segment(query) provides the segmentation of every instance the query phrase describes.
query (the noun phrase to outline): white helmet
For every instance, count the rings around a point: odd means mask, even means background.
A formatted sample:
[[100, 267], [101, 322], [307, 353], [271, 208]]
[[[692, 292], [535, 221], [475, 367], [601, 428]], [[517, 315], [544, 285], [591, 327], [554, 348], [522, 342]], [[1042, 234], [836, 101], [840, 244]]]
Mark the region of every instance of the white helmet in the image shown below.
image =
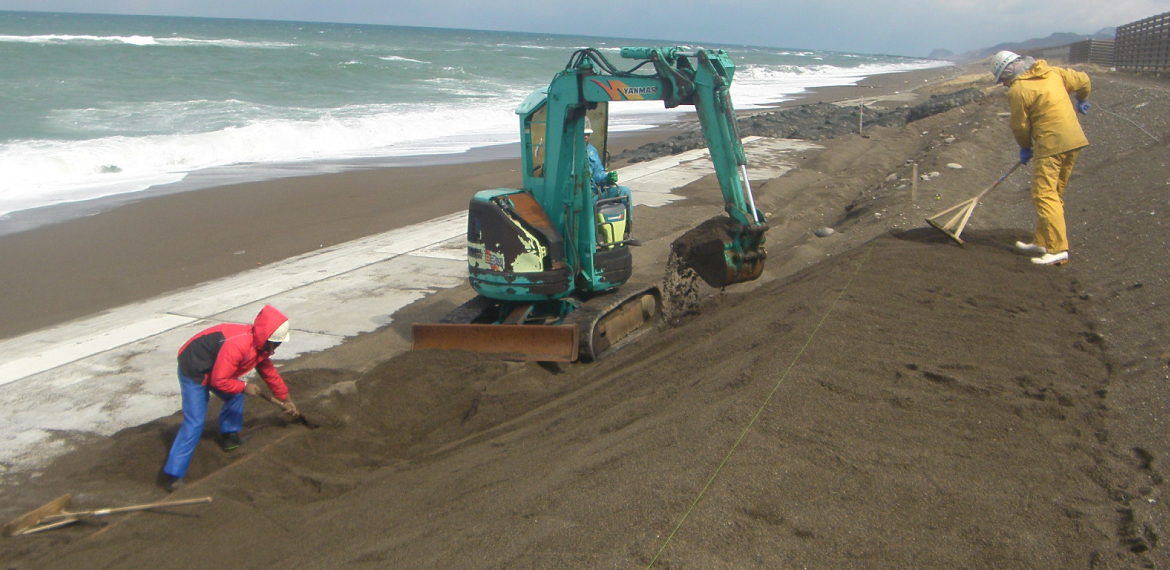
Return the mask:
[[996, 53], [991, 59], [992, 73], [995, 81], [999, 82], [1003, 73], [1008, 66], [1021, 58], [1018, 54], [1007, 50]]
[[279, 343], [283, 343], [288, 341], [290, 335], [289, 332], [289, 322], [286, 320], [273, 332], [267, 340], [270, 342]]
[[587, 117], [585, 117], [584, 122], [584, 134], [592, 134], [593, 132], [591, 125], [590, 119]]

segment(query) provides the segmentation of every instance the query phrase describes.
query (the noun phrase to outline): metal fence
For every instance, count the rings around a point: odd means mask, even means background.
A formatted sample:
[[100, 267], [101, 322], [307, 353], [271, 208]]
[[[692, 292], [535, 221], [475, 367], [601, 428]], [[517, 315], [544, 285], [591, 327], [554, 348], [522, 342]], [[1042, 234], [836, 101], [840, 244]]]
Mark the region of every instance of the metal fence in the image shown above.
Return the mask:
[[1017, 51], [1020, 55], [1032, 57], [1036, 59], [1043, 59], [1049, 61], [1070, 62], [1070, 43], [1063, 45]]
[[1118, 27], [1114, 47], [1114, 66], [1120, 71], [1160, 74], [1170, 72], [1170, 11]]
[[1070, 63], [1089, 63], [1109, 67], [1114, 66], [1115, 58], [1115, 40], [1086, 40], [1069, 45], [1068, 59]]
[[1077, 43], [1021, 51], [1020, 54], [1050, 61], [1073, 63], [1090, 63], [1110, 67], [1114, 66], [1114, 40], [1085, 40]]

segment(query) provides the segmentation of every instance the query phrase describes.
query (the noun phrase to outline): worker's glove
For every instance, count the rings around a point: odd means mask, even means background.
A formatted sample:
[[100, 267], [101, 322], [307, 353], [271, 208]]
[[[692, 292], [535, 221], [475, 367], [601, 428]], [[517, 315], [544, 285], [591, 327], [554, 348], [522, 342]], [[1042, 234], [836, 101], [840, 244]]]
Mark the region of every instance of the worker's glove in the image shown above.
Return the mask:
[[1030, 148], [1020, 148], [1020, 164], [1026, 164], [1032, 159], [1033, 155], [1033, 150]]
[[1087, 112], [1092, 106], [1090, 102], [1077, 99], [1074, 104], [1077, 111], [1082, 114], [1087, 114]]
[[609, 171], [606, 178], [606, 183], [609, 185], [616, 185], [618, 182], [618, 173], [615, 171]]
[[292, 402], [291, 398], [286, 398], [285, 400], [281, 400], [280, 403], [284, 408], [284, 412], [288, 414], [294, 418], [299, 417], [300, 414], [294, 403]]
[[259, 386], [255, 384], [248, 384], [245, 386], [244, 393], [248, 396], [257, 397], [261, 395], [261, 392]]

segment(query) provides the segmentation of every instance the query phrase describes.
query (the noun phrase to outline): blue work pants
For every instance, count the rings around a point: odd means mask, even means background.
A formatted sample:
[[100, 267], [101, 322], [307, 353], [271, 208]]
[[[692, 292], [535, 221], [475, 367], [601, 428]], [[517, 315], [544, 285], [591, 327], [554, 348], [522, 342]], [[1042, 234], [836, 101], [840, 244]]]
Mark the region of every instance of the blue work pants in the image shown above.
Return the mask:
[[242, 429], [245, 396], [243, 392], [235, 395], [224, 394], [186, 376], [180, 370], [178, 374], [181, 389], [183, 416], [183, 422], [178, 432], [163, 470], [165, 474], [180, 478], [185, 477], [190, 461], [202, 434], [207, 411], [210, 393], [215, 393], [224, 403], [219, 414], [218, 425], [221, 433], [235, 433]]

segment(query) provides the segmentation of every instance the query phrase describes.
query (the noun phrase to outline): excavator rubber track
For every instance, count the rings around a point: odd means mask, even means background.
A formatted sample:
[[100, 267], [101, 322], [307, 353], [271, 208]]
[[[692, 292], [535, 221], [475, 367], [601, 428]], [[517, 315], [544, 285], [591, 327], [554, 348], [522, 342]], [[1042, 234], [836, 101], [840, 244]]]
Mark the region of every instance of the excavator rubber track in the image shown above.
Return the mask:
[[587, 301], [569, 315], [562, 324], [484, 324], [475, 322], [490, 309], [492, 301], [479, 295], [448, 314], [439, 324], [413, 324], [413, 349], [454, 349], [489, 354], [506, 360], [551, 362], [596, 361], [648, 330], [656, 323], [661, 312], [661, 292], [655, 285], [631, 292], [623, 291], [596, 296]]
[[624, 291], [594, 297], [568, 316], [567, 323], [576, 325], [579, 333], [578, 358], [583, 361], [597, 361], [652, 329], [657, 322], [662, 310], [661, 292], [657, 286], [649, 286], [632, 292]]

